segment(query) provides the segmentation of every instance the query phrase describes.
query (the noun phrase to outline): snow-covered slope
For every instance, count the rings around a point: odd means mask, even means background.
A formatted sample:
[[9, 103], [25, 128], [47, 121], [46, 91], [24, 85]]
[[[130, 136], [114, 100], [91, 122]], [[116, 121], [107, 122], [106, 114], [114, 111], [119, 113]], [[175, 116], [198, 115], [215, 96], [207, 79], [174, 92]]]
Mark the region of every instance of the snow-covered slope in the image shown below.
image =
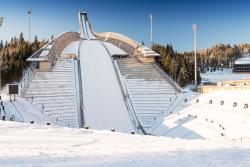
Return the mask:
[[[191, 92], [186, 95], [187, 102], [183, 101], [177, 106], [173, 110], [168, 111], [169, 115], [160, 123], [156, 126], [150, 129], [152, 134], [156, 135], [173, 137], [193, 139], [216, 138], [222, 138], [239, 139], [250, 138], [250, 108], [244, 108], [244, 104], [250, 104], [250, 93], [246, 91], [235, 91], [233, 92], [221, 92], [209, 94], [195, 94]], [[237, 106], [234, 106], [234, 103], [237, 103]], [[210, 105], [210, 100], [213, 102]]]
[[161, 137], [134, 135], [115, 133], [108, 131], [93, 131], [81, 129], [62, 128], [56, 127], [26, 124], [10, 122], [4, 122], [0, 121], [1, 132], [0, 137], [0, 166], [63, 166], [72, 166], [111, 167], [150, 167], [154, 166], [161, 167], [171, 166], [200, 167], [209, 167], [213, 166], [226, 167], [238, 166], [239, 167], [246, 167], [250, 166], [249, 156], [250, 154], [250, 140], [244, 140], [243, 141], [237, 140], [234, 141], [225, 139], [221, 140], [190, 140], [176, 139]]
[[4, 101], [4, 105], [6, 106], [6, 119], [8, 120], [14, 116], [15, 117], [15, 121], [19, 122], [30, 123], [30, 121], [34, 121], [34, 123], [43, 124], [50, 123], [52, 124], [56, 122], [54, 122], [47, 116], [43, 113], [37, 108], [28, 101], [22, 98], [17, 98], [16, 101], [8, 102], [10, 101]]
[[84, 113], [85, 124], [93, 129], [115, 129], [122, 132], [129, 132], [134, 131], [127, 108], [124, 101], [122, 92], [114, 67], [112, 63], [112, 59], [103, 45], [99, 41], [95, 40], [85, 40], [81, 42], [80, 51], [80, 58], [82, 82], [83, 93]]

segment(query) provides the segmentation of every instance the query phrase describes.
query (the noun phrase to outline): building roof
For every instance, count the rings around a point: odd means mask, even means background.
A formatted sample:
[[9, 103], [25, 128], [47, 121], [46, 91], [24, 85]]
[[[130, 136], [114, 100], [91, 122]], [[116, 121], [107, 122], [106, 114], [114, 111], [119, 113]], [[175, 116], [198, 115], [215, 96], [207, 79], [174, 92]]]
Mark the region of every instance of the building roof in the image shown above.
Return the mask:
[[242, 57], [244, 58], [240, 58], [235, 61], [236, 66], [237, 65], [240, 65], [243, 64], [241, 65], [246, 64], [250, 64], [250, 57]]

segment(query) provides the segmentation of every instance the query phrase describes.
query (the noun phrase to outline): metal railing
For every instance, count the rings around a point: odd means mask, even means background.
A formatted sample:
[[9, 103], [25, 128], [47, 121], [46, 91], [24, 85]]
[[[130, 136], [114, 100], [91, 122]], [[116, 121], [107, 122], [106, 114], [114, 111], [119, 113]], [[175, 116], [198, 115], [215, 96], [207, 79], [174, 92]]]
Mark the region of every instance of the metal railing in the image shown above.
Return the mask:
[[[81, 128], [85, 126], [84, 110], [83, 105], [83, 95], [82, 84], [81, 71], [80, 58], [79, 60], [80, 54], [80, 52], [81, 40], [78, 45], [78, 58], [74, 59], [74, 72], [75, 78], [75, 89], [77, 105], [77, 109], [78, 117], [79, 127]], [[78, 80], [78, 84], [77, 82]]]
[[173, 81], [171, 77], [170, 77], [160, 68], [158, 64], [153, 64], [156, 69], [162, 74], [163, 74], [164, 77], [168, 82], [175, 90], [177, 93], [181, 93], [182, 92], [182, 88], [175, 82]]

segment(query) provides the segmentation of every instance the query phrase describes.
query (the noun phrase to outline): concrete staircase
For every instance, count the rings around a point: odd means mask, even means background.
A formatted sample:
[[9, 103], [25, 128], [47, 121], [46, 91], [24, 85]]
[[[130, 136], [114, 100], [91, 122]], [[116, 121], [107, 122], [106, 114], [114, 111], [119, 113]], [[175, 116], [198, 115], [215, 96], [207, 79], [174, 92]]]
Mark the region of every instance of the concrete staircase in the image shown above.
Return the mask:
[[120, 71], [122, 75], [129, 93], [130, 98], [132, 101], [137, 116], [142, 126], [146, 130], [155, 124], [157, 119], [162, 116], [170, 104], [174, 101], [177, 96], [177, 92], [165, 78], [163, 72], [156, 69], [153, 63], [144, 63], [139, 61], [135, 58], [121, 58], [116, 60]]
[[56, 122], [57, 125], [62, 126], [75, 127], [79, 127], [79, 123], [78, 119], [76, 99], [75, 77], [74, 68], [74, 59], [67, 59], [59, 58], [53, 68], [51, 72], [41, 72], [37, 71], [34, 77], [30, 83], [25, 97], [31, 99], [33, 104], [51, 119]]

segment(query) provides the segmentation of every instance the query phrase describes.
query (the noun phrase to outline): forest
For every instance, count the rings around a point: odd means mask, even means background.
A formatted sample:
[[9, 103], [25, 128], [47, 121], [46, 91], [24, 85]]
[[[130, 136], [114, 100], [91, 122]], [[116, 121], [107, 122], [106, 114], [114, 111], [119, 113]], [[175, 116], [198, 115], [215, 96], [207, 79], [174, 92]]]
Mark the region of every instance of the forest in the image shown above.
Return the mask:
[[[167, 44], [166, 46], [155, 43], [152, 46], [152, 50], [153, 50], [161, 55], [161, 56], [155, 60], [169, 76], [181, 86], [183, 87], [189, 84], [194, 83], [194, 52], [186, 52], [180, 53], [174, 50], [173, 46], [171, 44]], [[201, 81], [200, 73], [205, 73], [208, 71], [223, 70], [223, 68], [232, 68], [234, 64], [234, 61], [243, 55], [249, 54], [250, 50], [250, 44], [244, 44], [236, 45], [232, 46], [228, 44], [219, 44], [209, 48], [201, 50], [198, 50], [197, 55], [197, 79], [199, 84]]]
[[22, 74], [23, 70], [27, 68], [29, 66], [29, 62], [26, 61], [26, 59], [39, 49], [42, 45], [44, 45], [46, 41], [43, 40], [41, 41], [38, 40], [37, 36], [35, 36], [33, 41], [30, 44], [29, 42], [24, 40], [23, 33], [21, 33], [18, 38], [16, 37], [11, 38], [11, 39], [12, 40], [3, 42], [1, 39], [0, 43], [0, 47], [1, 67], [1, 85], [5, 85], [6, 83], [10, 83], [14, 81], [18, 81], [22, 76]]

